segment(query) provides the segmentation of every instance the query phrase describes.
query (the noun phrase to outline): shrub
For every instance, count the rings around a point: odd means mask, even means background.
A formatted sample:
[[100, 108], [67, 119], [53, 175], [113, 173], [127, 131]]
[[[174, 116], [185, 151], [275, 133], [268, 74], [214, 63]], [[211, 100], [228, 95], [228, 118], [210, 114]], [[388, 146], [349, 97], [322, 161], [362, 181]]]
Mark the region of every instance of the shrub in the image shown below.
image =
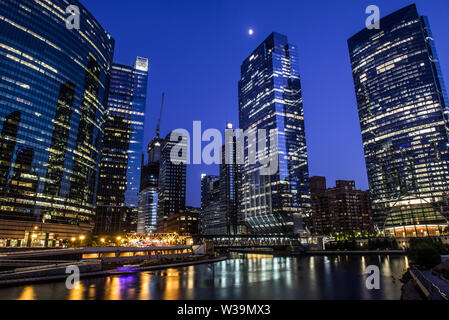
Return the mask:
[[432, 241], [424, 240], [419, 241], [415, 238], [414, 241], [411, 241], [409, 250], [408, 255], [412, 263], [422, 268], [429, 269], [441, 263], [441, 259], [439, 250], [436, 246]]

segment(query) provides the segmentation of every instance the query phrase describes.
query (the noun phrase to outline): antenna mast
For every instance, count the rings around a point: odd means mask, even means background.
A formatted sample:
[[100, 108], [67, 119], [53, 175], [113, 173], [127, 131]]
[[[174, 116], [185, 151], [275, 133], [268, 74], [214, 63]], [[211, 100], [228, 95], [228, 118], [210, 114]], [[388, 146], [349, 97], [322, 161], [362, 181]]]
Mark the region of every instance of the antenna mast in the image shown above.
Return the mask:
[[165, 93], [163, 91], [162, 96], [160, 110], [159, 118], [158, 121], [156, 131], [156, 135], [159, 139], [160, 135], [160, 126], [162, 114], [164, 102], [165, 97]]

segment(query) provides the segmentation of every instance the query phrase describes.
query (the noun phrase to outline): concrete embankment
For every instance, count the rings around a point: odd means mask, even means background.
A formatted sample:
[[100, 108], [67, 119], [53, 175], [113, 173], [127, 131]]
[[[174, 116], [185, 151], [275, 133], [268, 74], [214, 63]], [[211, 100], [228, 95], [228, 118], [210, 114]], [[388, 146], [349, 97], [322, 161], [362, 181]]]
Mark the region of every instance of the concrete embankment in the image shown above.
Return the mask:
[[90, 261], [66, 264], [68, 263], [38, 268], [24, 268], [21, 271], [0, 273], [0, 287], [16, 286], [44, 282], [48, 282], [66, 280], [69, 275], [66, 272], [68, 265], [77, 265], [80, 269], [80, 278], [97, 277], [103, 277], [136, 273], [145, 271], [158, 270], [170, 268], [175, 268], [194, 265], [219, 262], [227, 259], [227, 257], [220, 257], [220, 258], [183, 262], [150, 266], [146, 267], [136, 268], [128, 271], [115, 269], [111, 270], [102, 270], [101, 261], [95, 262]]

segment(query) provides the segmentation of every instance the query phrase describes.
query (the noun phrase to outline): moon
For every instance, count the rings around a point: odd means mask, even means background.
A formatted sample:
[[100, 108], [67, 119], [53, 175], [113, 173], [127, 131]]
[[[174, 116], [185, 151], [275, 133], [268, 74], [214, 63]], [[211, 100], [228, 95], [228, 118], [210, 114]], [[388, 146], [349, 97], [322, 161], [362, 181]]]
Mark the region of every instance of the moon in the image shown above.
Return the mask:
[[249, 36], [250, 35], [253, 35], [254, 33], [254, 31], [251, 27], [248, 31]]

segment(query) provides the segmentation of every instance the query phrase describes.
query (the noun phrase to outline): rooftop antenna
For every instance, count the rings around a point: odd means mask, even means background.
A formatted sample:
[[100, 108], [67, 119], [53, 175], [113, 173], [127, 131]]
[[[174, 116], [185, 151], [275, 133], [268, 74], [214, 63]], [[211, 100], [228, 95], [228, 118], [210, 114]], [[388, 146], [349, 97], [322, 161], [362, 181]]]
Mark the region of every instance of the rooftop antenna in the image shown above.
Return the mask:
[[163, 106], [164, 104], [165, 94], [163, 91], [162, 96], [160, 110], [159, 118], [156, 129], [156, 135], [159, 139], [160, 135], [160, 125], [162, 114]]

